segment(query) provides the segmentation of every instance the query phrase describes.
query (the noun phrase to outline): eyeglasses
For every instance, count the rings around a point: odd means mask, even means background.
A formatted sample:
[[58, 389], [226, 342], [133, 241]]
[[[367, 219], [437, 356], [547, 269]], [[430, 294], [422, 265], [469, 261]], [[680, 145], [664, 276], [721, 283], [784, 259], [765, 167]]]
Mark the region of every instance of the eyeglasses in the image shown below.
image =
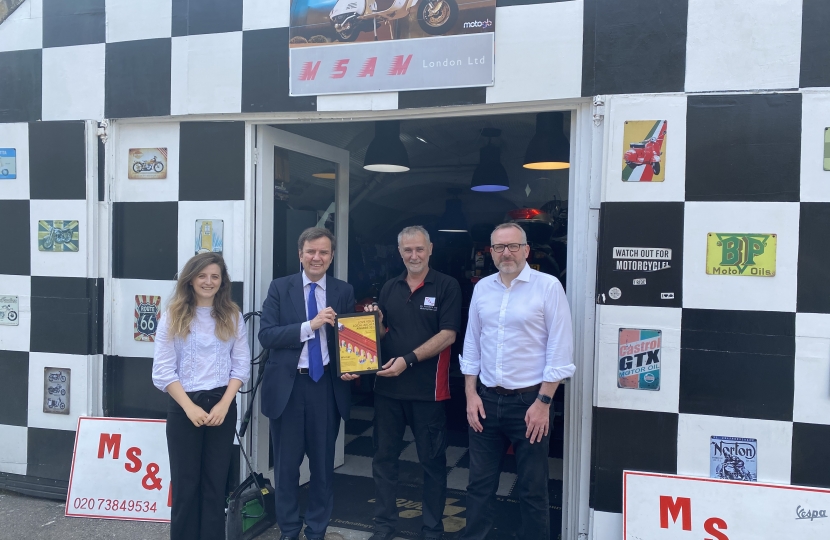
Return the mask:
[[510, 244], [495, 244], [491, 246], [492, 250], [497, 253], [503, 253], [506, 247], [510, 252], [518, 252], [521, 247], [527, 245], [523, 243], [522, 244], [516, 243], [512, 243]]

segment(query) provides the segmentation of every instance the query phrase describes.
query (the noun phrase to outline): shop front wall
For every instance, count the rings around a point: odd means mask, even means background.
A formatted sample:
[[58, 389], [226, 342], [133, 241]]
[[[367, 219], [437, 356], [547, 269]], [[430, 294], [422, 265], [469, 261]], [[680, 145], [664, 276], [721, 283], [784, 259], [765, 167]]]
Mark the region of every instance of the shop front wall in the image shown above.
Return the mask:
[[[0, 148], [16, 148], [17, 175], [14, 180], [0, 180], [0, 215], [7, 216], [0, 242], [0, 295], [19, 296], [19, 326], [0, 326], [0, 374], [11, 390], [0, 398], [0, 473], [66, 482], [71, 451], [68, 437], [79, 414], [164, 417], [165, 402], [149, 381], [153, 343], [135, 339], [136, 296], [170, 297], [177, 271], [195, 251], [196, 220], [220, 220], [236, 300], [242, 303], [245, 229], [245, 114], [372, 111], [532, 102], [596, 97], [595, 119], [603, 129], [597, 320], [591, 480], [592, 538], [603, 540], [620, 537], [623, 469], [708, 477], [711, 436], [745, 437], [758, 441], [758, 481], [830, 487], [830, 474], [815, 466], [830, 441], [830, 319], [830, 287], [826, 278], [830, 184], [825, 128], [830, 127], [830, 33], [830, 5], [820, 0], [674, 0], [499, 2], [497, 9], [495, 83], [492, 87], [295, 98], [288, 94], [288, 0], [213, 1], [202, 11], [177, 0], [154, 0], [143, 3], [157, 18], [133, 25], [134, 2], [84, 0], [82, 9], [65, 11], [57, 0], [28, 0], [0, 26]], [[662, 342], [659, 391], [619, 387], [620, 330], [659, 330]], [[758, 261], [737, 261], [743, 275], [707, 259], [712, 234], [733, 235], [766, 245]], [[57, 363], [72, 370], [71, 416], [43, 414], [43, 368]], [[78, 220], [79, 251], [55, 253], [37, 249], [40, 220]], [[129, 179], [129, 150], [165, 148], [165, 178]], [[117, 119], [104, 148], [109, 157], [106, 187], [85, 133], [103, 118]], [[665, 128], [659, 165], [626, 165], [625, 152]], [[630, 257], [614, 248], [654, 248]], [[133, 122], [135, 118], [170, 116], [175, 119]], [[103, 388], [84, 388], [85, 382], [98, 380]], [[192, 115], [220, 115], [205, 122]]]

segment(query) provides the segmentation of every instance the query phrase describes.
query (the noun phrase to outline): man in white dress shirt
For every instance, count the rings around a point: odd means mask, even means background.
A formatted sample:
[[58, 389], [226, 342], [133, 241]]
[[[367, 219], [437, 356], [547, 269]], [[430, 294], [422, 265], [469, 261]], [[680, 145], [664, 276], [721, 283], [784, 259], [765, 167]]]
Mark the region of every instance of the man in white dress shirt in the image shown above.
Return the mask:
[[467, 496], [466, 528], [462, 536], [463, 540], [485, 540], [493, 524], [492, 506], [498, 486], [505, 437], [512, 443], [516, 457], [518, 477], [514, 492], [520, 498], [522, 523], [518, 538], [529, 540], [548, 540], [550, 535], [548, 484], [548, 456], [551, 400], [561, 380], [574, 375], [573, 340], [570, 310], [562, 285], [555, 277], [532, 270], [526, 261], [529, 251], [525, 231], [516, 223], [506, 223], [496, 227], [491, 236], [491, 251], [498, 273], [483, 279], [476, 284], [470, 306], [468, 326], [460, 365], [465, 377], [470, 460]]

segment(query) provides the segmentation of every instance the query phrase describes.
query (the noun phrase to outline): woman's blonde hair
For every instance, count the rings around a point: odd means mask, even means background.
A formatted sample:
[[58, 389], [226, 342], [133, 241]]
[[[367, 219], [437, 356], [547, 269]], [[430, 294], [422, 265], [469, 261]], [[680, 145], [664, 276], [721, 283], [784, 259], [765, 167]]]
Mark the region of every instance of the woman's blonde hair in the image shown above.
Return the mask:
[[231, 281], [223, 257], [216, 253], [211, 252], [196, 255], [187, 262], [178, 276], [175, 292], [167, 308], [167, 313], [170, 320], [170, 332], [173, 337], [185, 338], [191, 332], [191, 326], [196, 310], [195, 294], [191, 283], [208, 265], [217, 264], [221, 272], [221, 284], [214, 298], [213, 306], [211, 314], [215, 321], [215, 334], [221, 341], [227, 341], [236, 336], [239, 319], [239, 308], [231, 298]]

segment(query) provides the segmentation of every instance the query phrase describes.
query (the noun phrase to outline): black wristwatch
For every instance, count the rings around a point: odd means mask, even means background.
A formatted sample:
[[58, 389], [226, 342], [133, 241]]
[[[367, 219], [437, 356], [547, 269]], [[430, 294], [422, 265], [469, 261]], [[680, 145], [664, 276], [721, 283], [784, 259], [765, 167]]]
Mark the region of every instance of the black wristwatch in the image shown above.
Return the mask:
[[547, 405], [551, 404], [552, 398], [552, 397], [540, 393], [537, 395], [537, 399], [543, 403]]

